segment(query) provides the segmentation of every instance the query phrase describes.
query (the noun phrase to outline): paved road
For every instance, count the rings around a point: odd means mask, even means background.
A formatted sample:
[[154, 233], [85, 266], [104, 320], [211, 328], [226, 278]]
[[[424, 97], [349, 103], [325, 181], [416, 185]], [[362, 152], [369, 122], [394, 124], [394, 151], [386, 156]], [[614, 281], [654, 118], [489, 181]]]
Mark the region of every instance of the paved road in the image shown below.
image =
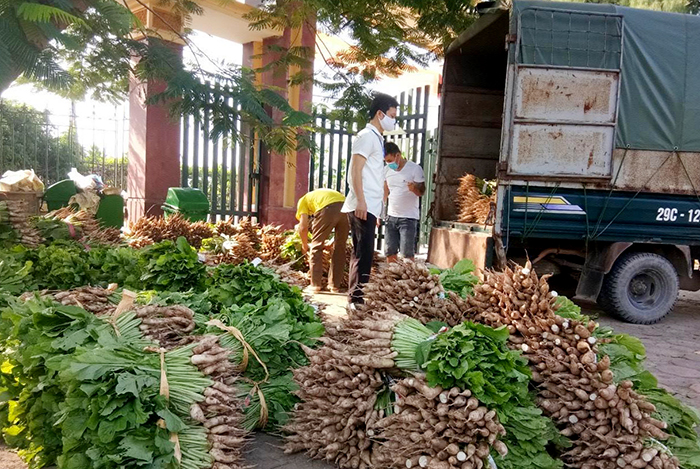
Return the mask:
[[[680, 298], [673, 313], [660, 323], [652, 326], [642, 326], [627, 324], [610, 317], [605, 316], [594, 307], [583, 308], [586, 313], [599, 316], [598, 320], [601, 324], [613, 327], [616, 331], [628, 333], [640, 337], [647, 349], [647, 364], [650, 371], [656, 375], [661, 385], [678, 396], [683, 401], [700, 408], [700, 293], [683, 293]], [[334, 467], [317, 461], [310, 461], [303, 455], [285, 455], [281, 449], [282, 441], [272, 435], [256, 434], [247, 457], [248, 463], [260, 469], [330, 469]], [[14, 454], [4, 451], [0, 448], [0, 469], [27, 469]], [[333, 305], [325, 311], [334, 315], [341, 314], [345, 299], [339, 296], [323, 295], [317, 299]]]
[[[647, 368], [658, 378], [660, 385], [676, 395], [683, 401], [700, 409], [700, 293], [682, 293], [673, 312], [659, 324], [649, 326], [628, 324], [607, 316], [602, 315], [598, 318], [600, 323], [611, 327], [620, 332], [625, 332], [640, 338], [647, 348]], [[589, 314], [601, 314], [597, 309], [583, 308]]]

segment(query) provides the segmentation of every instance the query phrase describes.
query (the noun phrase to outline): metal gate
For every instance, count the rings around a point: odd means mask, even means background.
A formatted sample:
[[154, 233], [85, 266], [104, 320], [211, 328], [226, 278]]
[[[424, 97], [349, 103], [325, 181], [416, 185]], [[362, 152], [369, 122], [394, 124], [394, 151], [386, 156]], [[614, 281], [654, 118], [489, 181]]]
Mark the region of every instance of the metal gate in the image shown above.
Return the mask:
[[[260, 188], [260, 146], [252, 130], [239, 120], [237, 124], [238, 134], [244, 136], [242, 141], [236, 140], [230, 133], [217, 138], [211, 138], [212, 126], [212, 115], [210, 111], [205, 111], [199, 115], [183, 117], [181, 123], [181, 186], [201, 189], [209, 198], [211, 207], [210, 212], [212, 222], [233, 217], [237, 219], [248, 216], [258, 219], [259, 214]], [[223, 94], [218, 96], [212, 94], [212, 99], [226, 99]], [[230, 106], [238, 106], [232, 99], [228, 97]]]
[[126, 189], [128, 155], [128, 114], [125, 106], [92, 105], [92, 111], [77, 112], [74, 105], [57, 112], [41, 111], [20, 103], [0, 99], [0, 175], [8, 170], [19, 170], [32, 169], [47, 187], [66, 178], [71, 169], [76, 168], [81, 174], [98, 174], [106, 186]]
[[[402, 92], [397, 98], [399, 105], [397, 116], [398, 124], [406, 133], [386, 137], [386, 141], [394, 141], [401, 149], [405, 158], [420, 165], [426, 173], [426, 194], [421, 200], [421, 219], [420, 242], [425, 243], [429, 234], [429, 224], [428, 213], [430, 192], [435, 155], [433, 153], [437, 147], [434, 143], [436, 132], [428, 133], [427, 125], [430, 91], [430, 85], [408, 91]], [[316, 115], [316, 126], [321, 130], [314, 135], [314, 148], [311, 155], [308, 187], [310, 191], [319, 188], [330, 188], [346, 194], [348, 193], [347, 177], [351, 154], [352, 142], [358, 130], [356, 122], [347, 122], [333, 119], [325, 111]], [[382, 248], [383, 230], [381, 226], [377, 233], [377, 250]]]

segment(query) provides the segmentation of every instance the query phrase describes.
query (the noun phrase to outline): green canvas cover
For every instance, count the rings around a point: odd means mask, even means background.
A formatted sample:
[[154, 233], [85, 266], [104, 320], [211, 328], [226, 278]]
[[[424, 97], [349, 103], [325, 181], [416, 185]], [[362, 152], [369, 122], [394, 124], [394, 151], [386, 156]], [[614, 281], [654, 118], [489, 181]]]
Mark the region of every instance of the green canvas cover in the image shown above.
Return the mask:
[[700, 17], [689, 15], [642, 10], [606, 4], [582, 3], [568, 3], [524, 0], [514, 2], [511, 20], [511, 34], [521, 32], [518, 63], [621, 70], [621, 84], [616, 146], [642, 150], [648, 150], [700, 152]]

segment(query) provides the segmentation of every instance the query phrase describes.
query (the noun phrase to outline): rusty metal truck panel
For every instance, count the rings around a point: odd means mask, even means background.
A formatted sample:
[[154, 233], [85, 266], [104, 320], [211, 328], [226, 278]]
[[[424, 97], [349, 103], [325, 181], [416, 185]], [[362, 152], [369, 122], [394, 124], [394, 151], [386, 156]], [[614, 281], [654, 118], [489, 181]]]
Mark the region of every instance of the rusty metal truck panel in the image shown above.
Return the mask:
[[517, 78], [515, 93], [515, 119], [566, 122], [574, 123], [615, 124], [618, 90], [619, 74], [613, 72], [573, 70], [545, 68], [520, 68]]
[[509, 175], [546, 175], [550, 177], [605, 177], [610, 175], [610, 164], [615, 128], [607, 126], [599, 126], [548, 124], [523, 124], [514, 124], [513, 131], [513, 140], [508, 168]]

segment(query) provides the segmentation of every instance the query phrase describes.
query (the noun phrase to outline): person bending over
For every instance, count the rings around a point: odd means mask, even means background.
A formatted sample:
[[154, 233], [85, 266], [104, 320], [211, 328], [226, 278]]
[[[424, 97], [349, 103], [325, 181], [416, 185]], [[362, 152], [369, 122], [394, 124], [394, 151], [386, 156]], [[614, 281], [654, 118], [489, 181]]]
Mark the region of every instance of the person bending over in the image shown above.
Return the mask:
[[309, 228], [311, 232], [311, 244], [309, 260], [311, 275], [311, 291], [320, 292], [323, 287], [323, 256], [325, 243], [334, 231], [334, 243], [328, 282], [331, 292], [337, 293], [341, 291], [344, 274], [346, 247], [349, 229], [347, 215], [341, 212], [345, 198], [341, 193], [330, 189], [317, 189], [302, 196], [298, 201], [296, 217], [300, 222], [297, 226], [297, 230], [301, 238], [302, 250], [306, 255], [309, 251], [308, 238]]

